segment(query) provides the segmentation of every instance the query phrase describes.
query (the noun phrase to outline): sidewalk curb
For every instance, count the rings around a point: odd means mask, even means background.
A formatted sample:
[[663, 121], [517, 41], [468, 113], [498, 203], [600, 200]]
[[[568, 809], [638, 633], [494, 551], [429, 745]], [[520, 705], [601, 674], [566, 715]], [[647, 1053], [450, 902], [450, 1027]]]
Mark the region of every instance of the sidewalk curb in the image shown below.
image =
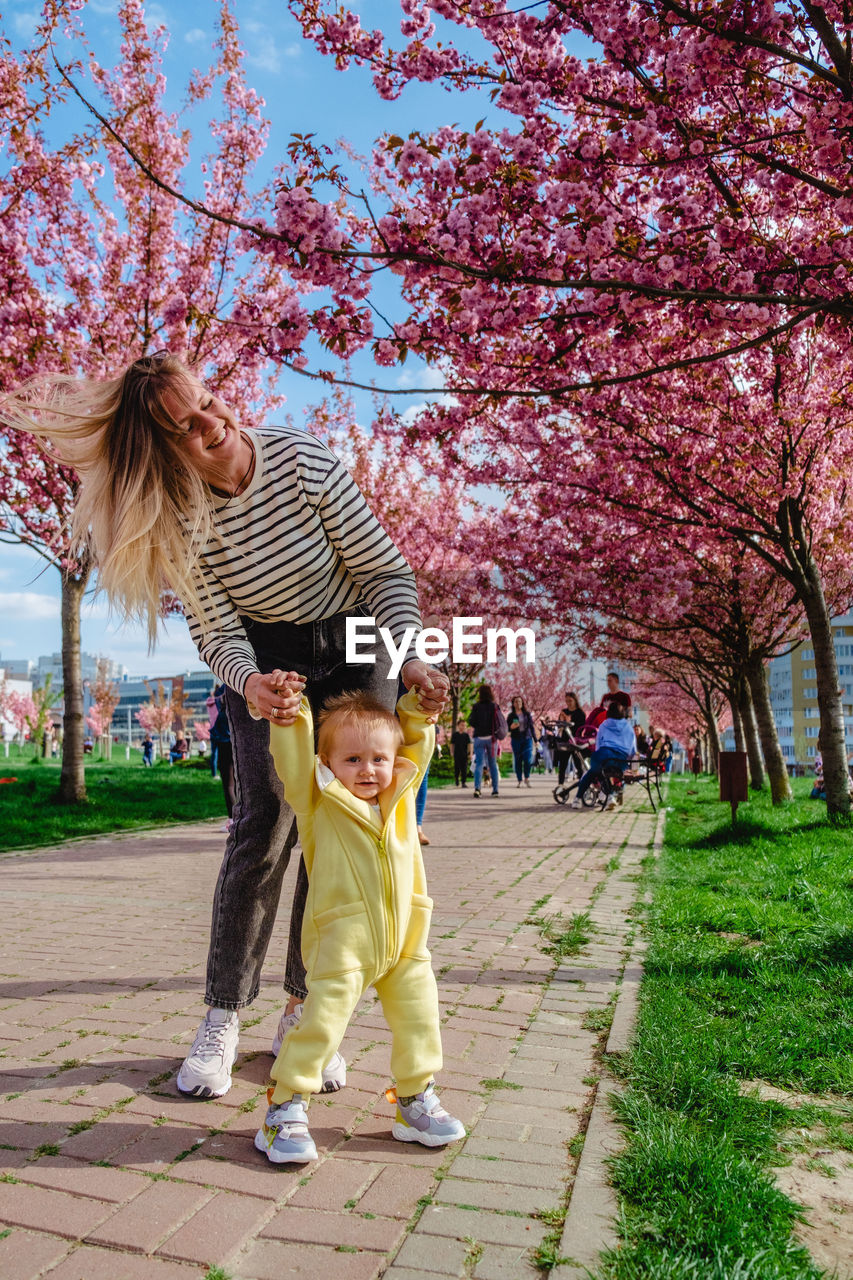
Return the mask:
[[215, 817], [191, 819], [183, 821], [171, 822], [162, 821], [155, 824], [67, 837], [65, 839], [45, 844], [31, 845], [20, 845], [15, 848], [0, 851], [0, 861], [47, 852], [59, 852], [67, 847], [79, 844], [103, 841], [118, 841], [146, 835], [155, 835], [165, 837], [165, 833], [199, 825], [206, 826], [216, 823], [221, 825], [225, 817]]
[[[560, 1256], [571, 1260], [553, 1267], [550, 1280], [587, 1280], [601, 1253], [618, 1246], [619, 1237], [614, 1224], [619, 1214], [618, 1197], [610, 1182], [608, 1162], [624, 1145], [621, 1131], [613, 1115], [611, 1101], [623, 1092], [622, 1085], [605, 1073], [598, 1084], [574, 1181], [561, 1239]], [[643, 974], [643, 959], [646, 949], [645, 939], [637, 936], [625, 960], [620, 986], [605, 1052], [619, 1055], [627, 1053], [632, 1044], [637, 1018], [639, 989]], [[650, 851], [656, 859], [660, 855], [666, 820], [666, 808], [661, 806]], [[648, 891], [643, 901], [651, 901]]]

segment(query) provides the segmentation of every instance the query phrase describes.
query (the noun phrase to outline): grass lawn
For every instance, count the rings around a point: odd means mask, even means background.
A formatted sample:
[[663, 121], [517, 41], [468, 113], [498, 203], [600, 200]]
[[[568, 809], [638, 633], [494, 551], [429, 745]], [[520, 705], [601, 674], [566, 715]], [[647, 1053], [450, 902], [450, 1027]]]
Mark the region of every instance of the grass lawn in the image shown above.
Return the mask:
[[[159, 761], [152, 769], [143, 767], [139, 749], [131, 749], [130, 760], [125, 759], [125, 746], [116, 743], [112, 761], [103, 762], [96, 756], [86, 756], [86, 780], [88, 799], [82, 806], [66, 807], [57, 803], [60, 761], [36, 759], [29, 743], [22, 749], [12, 744], [8, 759], [0, 751], [0, 776], [16, 780], [0, 785], [0, 852], [55, 843], [63, 839], [164, 824], [226, 817], [221, 780], [211, 778], [208, 761], [197, 757], [173, 766]], [[453, 762], [446, 754], [431, 765], [430, 788], [453, 786]], [[511, 754], [504, 752], [501, 759], [503, 777], [512, 769]]]
[[226, 813], [221, 780], [211, 778], [208, 761], [198, 759], [171, 766], [160, 762], [152, 768], [143, 767], [139, 750], [132, 750], [130, 761], [125, 760], [124, 746], [114, 746], [114, 760], [105, 763], [87, 756], [86, 773], [88, 800], [80, 806], [61, 806], [57, 800], [60, 768], [59, 761], [33, 761], [32, 748], [26, 746], [21, 754], [13, 747], [7, 760], [0, 754], [0, 777], [14, 777], [18, 781], [0, 784], [0, 852], [29, 846], [52, 844], [70, 837], [219, 817], [224, 820]]
[[[806, 799], [811, 781], [794, 781], [796, 802], [776, 811], [764, 795], [742, 806], [735, 830], [727, 807], [717, 802], [717, 782], [673, 777], [665, 844], [658, 865], [648, 872], [655, 898], [648, 919], [649, 944], [636, 1045], [627, 1062], [615, 1066], [629, 1087], [619, 1108], [629, 1147], [613, 1164], [613, 1180], [623, 1199], [622, 1248], [606, 1256], [596, 1275], [609, 1280], [804, 1280], [824, 1274], [792, 1235], [799, 1210], [776, 1186], [770, 1169], [797, 1157], [820, 1169], [817, 1157], [842, 1152], [842, 1168], [853, 1159], [853, 1043], [853, 832], [828, 825], [823, 804]], [[810, 1098], [761, 1101], [758, 1080]]]

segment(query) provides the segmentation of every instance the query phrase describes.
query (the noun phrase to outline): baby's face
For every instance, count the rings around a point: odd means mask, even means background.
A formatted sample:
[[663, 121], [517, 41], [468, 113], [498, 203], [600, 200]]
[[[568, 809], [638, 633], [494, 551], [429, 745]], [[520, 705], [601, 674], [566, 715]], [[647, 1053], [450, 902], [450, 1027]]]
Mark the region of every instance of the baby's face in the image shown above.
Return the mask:
[[395, 737], [391, 731], [382, 727], [366, 728], [342, 727], [336, 735], [327, 757], [320, 758], [352, 795], [371, 803], [391, 784], [396, 751]]

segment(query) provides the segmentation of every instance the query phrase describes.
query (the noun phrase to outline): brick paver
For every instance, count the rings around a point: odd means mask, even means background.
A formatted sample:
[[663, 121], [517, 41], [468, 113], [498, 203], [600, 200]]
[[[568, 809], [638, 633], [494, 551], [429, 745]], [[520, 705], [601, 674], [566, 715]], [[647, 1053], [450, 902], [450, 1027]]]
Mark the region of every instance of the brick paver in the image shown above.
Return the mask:
[[[432, 843], [424, 852], [436, 907], [431, 942], [444, 1022], [443, 1099], [470, 1129], [467, 1141], [442, 1152], [393, 1142], [391, 1109], [386, 1100], [389, 1040], [375, 999], [363, 1000], [342, 1048], [350, 1066], [348, 1088], [312, 1103], [312, 1128], [321, 1158], [310, 1166], [272, 1168], [251, 1143], [262, 1113], [270, 1044], [283, 1002], [277, 976], [283, 969], [294, 868], [289, 870], [261, 996], [245, 1014], [233, 1089], [224, 1099], [203, 1103], [179, 1097], [173, 1078], [200, 1016], [210, 906], [224, 838], [213, 823], [88, 841], [1, 860], [0, 883], [4, 924], [0, 974], [0, 1274], [13, 1280], [200, 1280], [213, 1265], [239, 1280], [292, 1275], [317, 1280], [469, 1276], [476, 1280], [533, 1280], [532, 1253], [551, 1226], [539, 1214], [566, 1205], [600, 1072], [600, 1052], [631, 939], [635, 875], [653, 837], [654, 817], [636, 793], [614, 814], [569, 811], [552, 803], [550, 778], [535, 778], [532, 791], [505, 784], [499, 800], [457, 790], [430, 793], [426, 824]], [[559, 959], [545, 952], [537, 919], [589, 911], [596, 930], [579, 955]]]

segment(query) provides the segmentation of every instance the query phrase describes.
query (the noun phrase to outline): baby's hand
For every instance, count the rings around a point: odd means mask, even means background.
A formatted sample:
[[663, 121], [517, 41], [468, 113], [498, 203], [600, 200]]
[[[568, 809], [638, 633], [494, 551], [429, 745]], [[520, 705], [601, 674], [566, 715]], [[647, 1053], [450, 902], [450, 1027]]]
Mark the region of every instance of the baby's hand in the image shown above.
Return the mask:
[[274, 722], [282, 726], [289, 726], [296, 722], [301, 703], [302, 693], [305, 683], [305, 677], [295, 672], [283, 672], [277, 669], [270, 674], [271, 686], [281, 700], [281, 704], [275, 716]]
[[295, 672], [284, 672], [277, 669], [266, 675], [253, 674], [246, 683], [246, 697], [251, 709], [256, 708], [262, 716], [273, 723], [285, 726], [295, 723], [298, 713], [305, 681], [304, 677]]
[[269, 678], [273, 691], [286, 696], [297, 695], [300, 699], [306, 681], [304, 676], [292, 671], [286, 672], [277, 669], [270, 673]]

